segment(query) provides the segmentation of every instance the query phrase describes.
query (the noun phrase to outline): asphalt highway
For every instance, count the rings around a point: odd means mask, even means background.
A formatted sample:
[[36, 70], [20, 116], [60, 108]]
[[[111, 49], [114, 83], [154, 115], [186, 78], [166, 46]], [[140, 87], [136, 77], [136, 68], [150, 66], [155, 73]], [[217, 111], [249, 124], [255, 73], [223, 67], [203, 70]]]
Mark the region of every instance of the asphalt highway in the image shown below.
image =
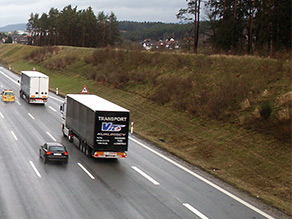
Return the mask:
[[[257, 218], [277, 218], [255, 204], [228, 191], [183, 165], [132, 135], [129, 142], [128, 158], [117, 160], [88, 158], [63, 136], [61, 130], [61, 115], [59, 109], [64, 99], [50, 92], [48, 103], [44, 105], [37, 105], [29, 104], [19, 97], [19, 76], [0, 66], [0, 90], [7, 88], [15, 90], [16, 98], [15, 103], [0, 103], [0, 218], [24, 219], [43, 218], [68, 218], [72, 219], [79, 218], [131, 218], [135, 219], [144, 218], [168, 218], [172, 219], [181, 218], [210, 218], [223, 219], [236, 218], [240, 219]], [[62, 142], [67, 147], [69, 154], [69, 161], [67, 165], [56, 163], [44, 163], [39, 157], [39, 146], [48, 141]]]

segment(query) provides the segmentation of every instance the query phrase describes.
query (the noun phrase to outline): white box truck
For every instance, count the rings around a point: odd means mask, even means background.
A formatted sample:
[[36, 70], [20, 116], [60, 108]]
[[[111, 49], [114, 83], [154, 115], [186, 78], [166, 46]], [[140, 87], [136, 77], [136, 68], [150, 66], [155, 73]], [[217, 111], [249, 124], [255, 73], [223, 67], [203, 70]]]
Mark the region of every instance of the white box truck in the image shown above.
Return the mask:
[[36, 71], [22, 71], [21, 73], [20, 96], [24, 99], [29, 103], [44, 104], [46, 103], [48, 99], [49, 85], [49, 77], [46, 75], [40, 72]]
[[60, 108], [62, 115], [62, 131], [64, 136], [67, 136], [70, 142], [74, 142], [82, 152], [88, 156], [92, 156], [95, 158], [127, 158], [128, 142], [129, 120], [130, 114], [129, 110], [115, 104], [98, 96], [90, 94], [68, 94], [63, 104]]

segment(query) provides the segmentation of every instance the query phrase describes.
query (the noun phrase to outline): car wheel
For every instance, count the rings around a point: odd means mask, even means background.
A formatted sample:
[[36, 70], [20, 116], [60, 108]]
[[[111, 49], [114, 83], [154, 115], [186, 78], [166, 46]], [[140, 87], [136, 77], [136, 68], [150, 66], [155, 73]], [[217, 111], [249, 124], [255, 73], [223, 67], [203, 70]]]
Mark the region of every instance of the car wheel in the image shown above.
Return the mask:
[[64, 160], [64, 164], [68, 164], [68, 158], [65, 162]]

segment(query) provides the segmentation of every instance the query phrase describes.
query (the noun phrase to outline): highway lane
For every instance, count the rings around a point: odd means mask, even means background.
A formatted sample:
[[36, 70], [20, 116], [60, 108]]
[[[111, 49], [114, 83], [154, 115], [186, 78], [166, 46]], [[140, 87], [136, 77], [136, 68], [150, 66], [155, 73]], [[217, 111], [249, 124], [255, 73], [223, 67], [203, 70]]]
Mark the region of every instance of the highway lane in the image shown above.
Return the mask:
[[[5, 218], [135, 218], [273, 218], [261, 211], [254, 210], [190, 174], [143, 147], [135, 141], [130, 140], [129, 155], [127, 159], [118, 161], [110, 160], [99, 160], [89, 159], [63, 137], [61, 133], [61, 117], [58, 109], [62, 99], [50, 93], [51, 98], [45, 106], [30, 105], [17, 96], [17, 102], [13, 104], [0, 103], [1, 153], [0, 160], [6, 165], [1, 165], [0, 192], [0, 199], [1, 203], [0, 212], [4, 212]], [[56, 141], [62, 142], [67, 146], [70, 156], [68, 165], [61, 165], [53, 163], [44, 165], [38, 157], [38, 148], [45, 141]], [[17, 76], [0, 67], [0, 86], [11, 88], [18, 92]]]

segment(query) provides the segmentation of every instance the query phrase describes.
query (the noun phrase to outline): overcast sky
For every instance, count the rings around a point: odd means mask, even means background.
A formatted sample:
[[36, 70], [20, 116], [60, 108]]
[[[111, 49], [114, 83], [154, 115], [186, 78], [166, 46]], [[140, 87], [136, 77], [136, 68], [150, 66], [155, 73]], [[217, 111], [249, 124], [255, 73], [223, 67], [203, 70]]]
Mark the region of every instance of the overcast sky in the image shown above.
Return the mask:
[[61, 10], [70, 4], [74, 7], [77, 6], [78, 10], [87, 8], [91, 5], [96, 15], [103, 10], [108, 15], [112, 10], [120, 22], [125, 20], [142, 22], [145, 21], [159, 21], [167, 23], [171, 23], [180, 22], [175, 18], [180, 8], [186, 8], [187, 5], [186, 0], [0, 0], [0, 27], [2, 27], [10, 24], [27, 23], [31, 13], [39, 13], [40, 15], [43, 13], [48, 13], [51, 8], [56, 8]]

